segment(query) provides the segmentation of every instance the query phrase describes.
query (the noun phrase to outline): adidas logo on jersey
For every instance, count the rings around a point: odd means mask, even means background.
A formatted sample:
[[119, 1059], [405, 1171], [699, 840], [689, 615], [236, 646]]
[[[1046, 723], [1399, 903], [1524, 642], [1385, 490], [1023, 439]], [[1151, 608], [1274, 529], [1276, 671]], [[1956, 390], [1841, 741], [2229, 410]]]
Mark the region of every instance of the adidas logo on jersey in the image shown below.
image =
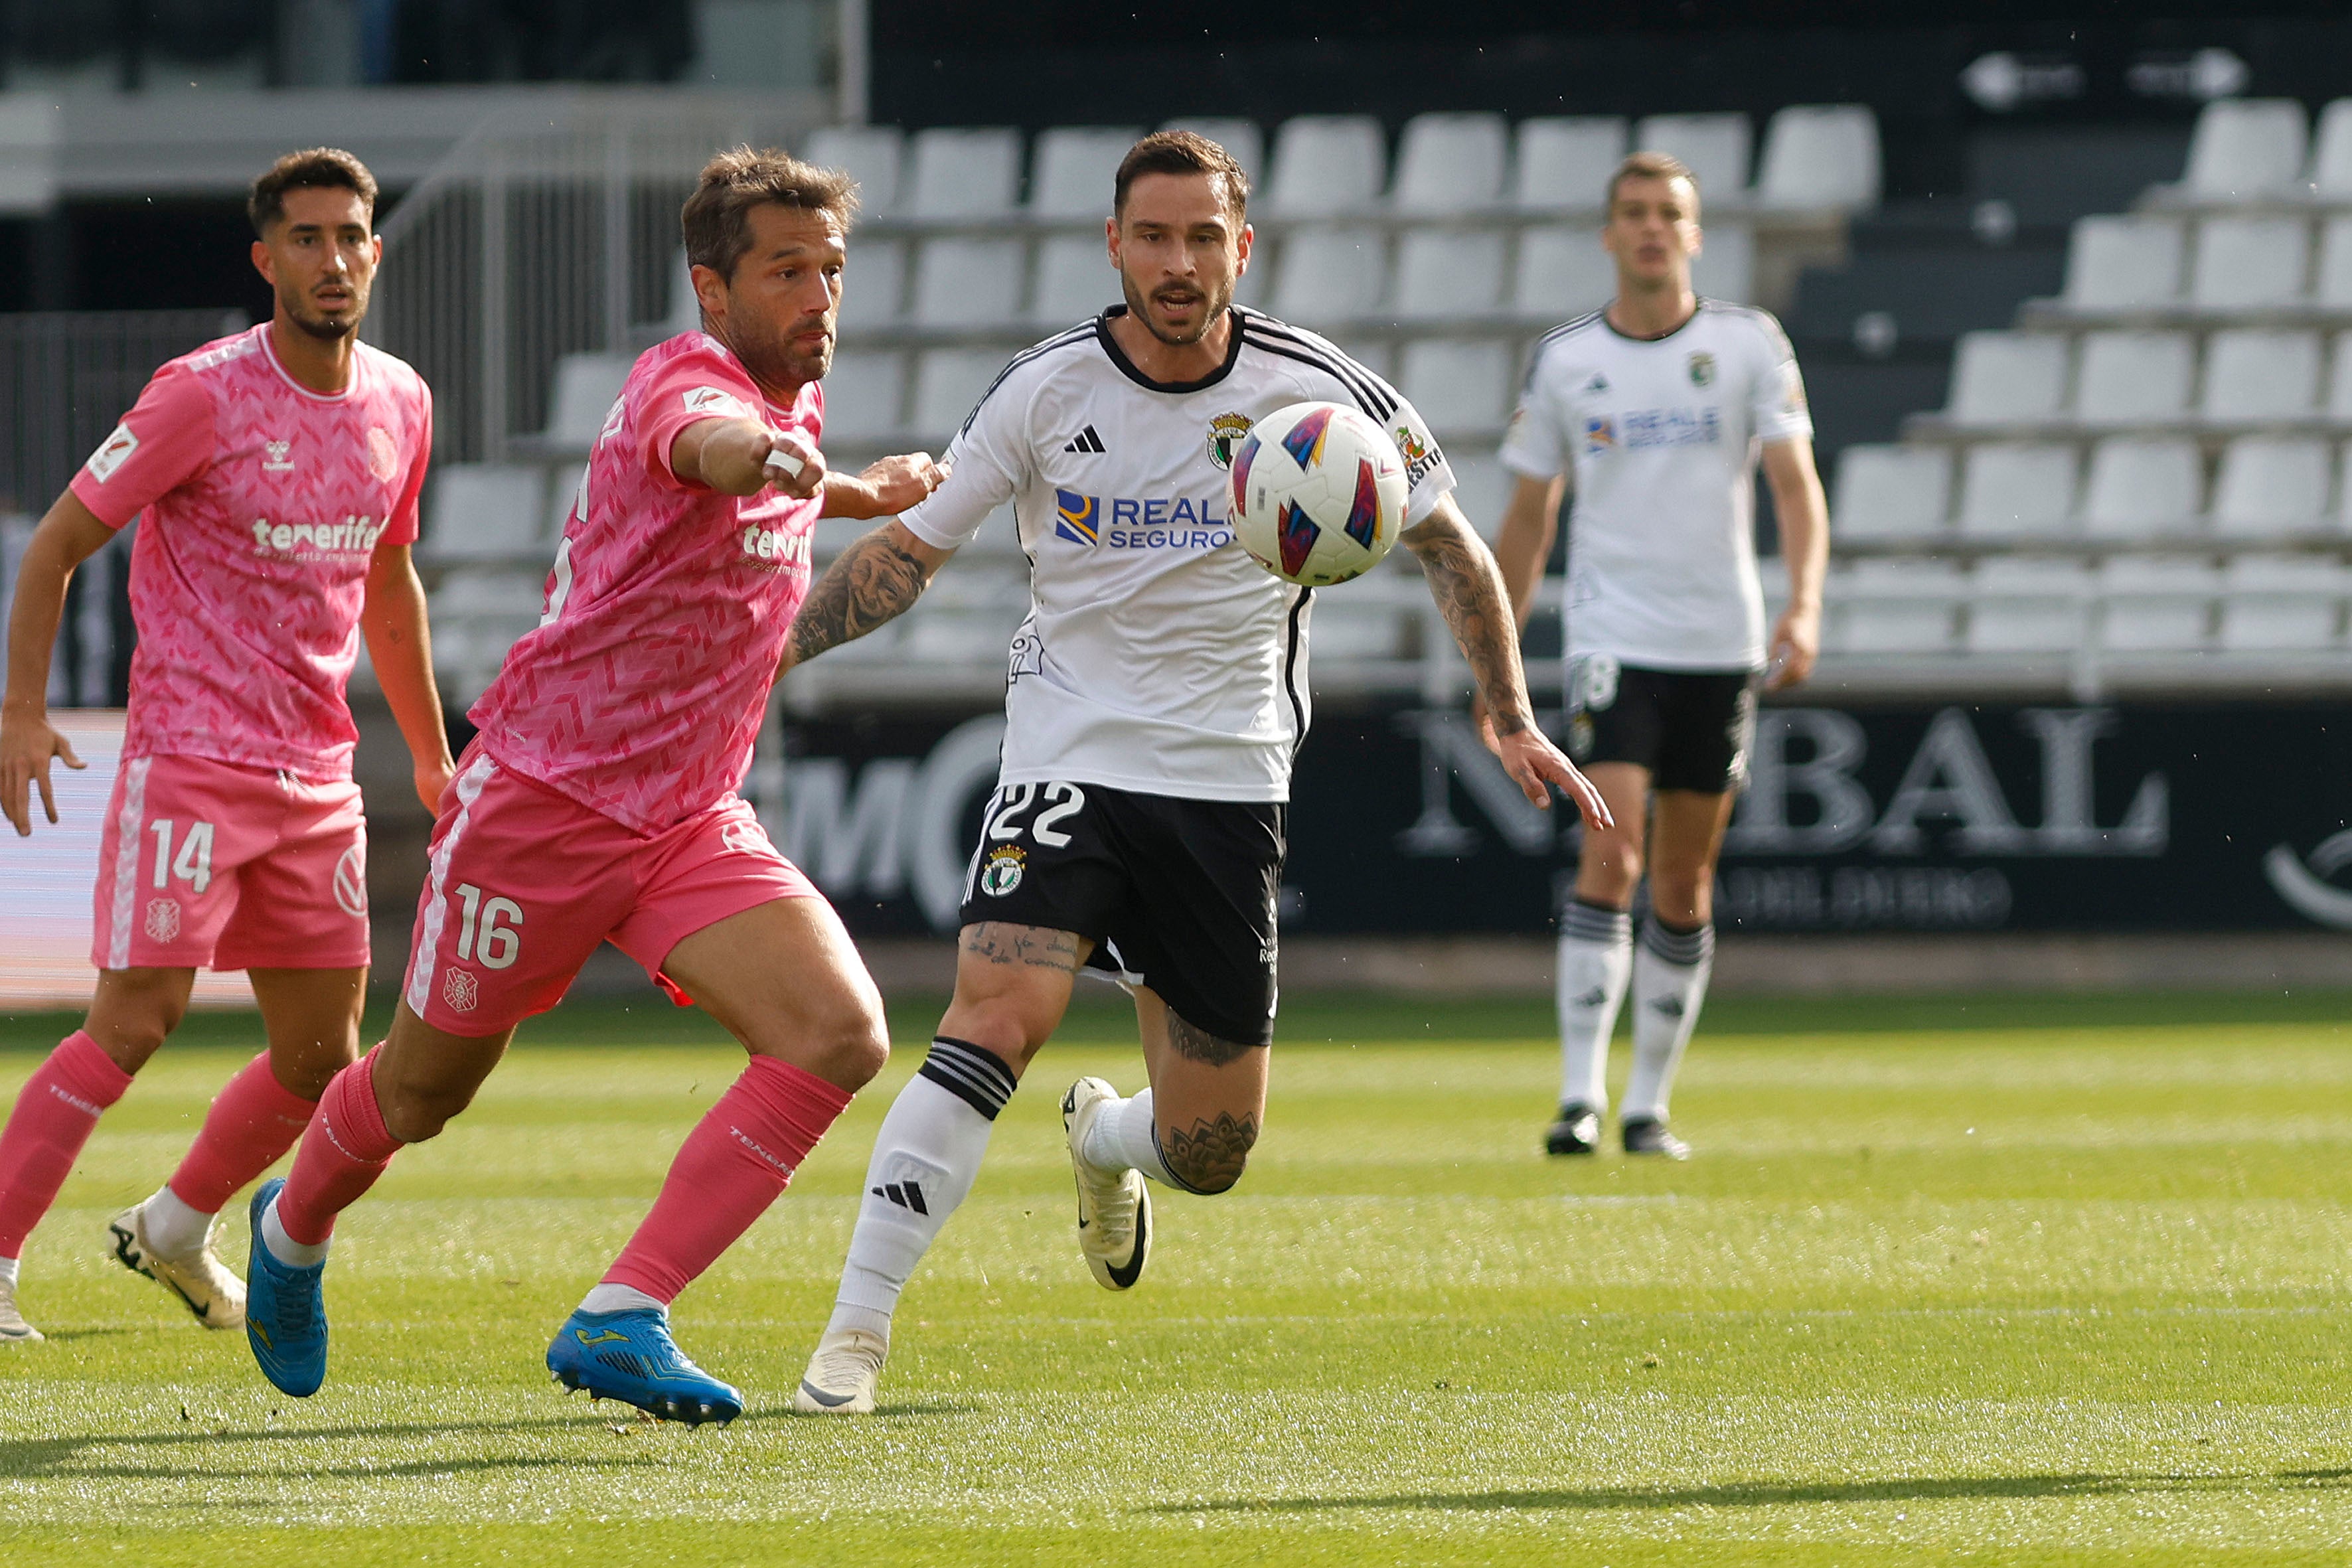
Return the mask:
[[1062, 449], [1067, 453], [1103, 454], [1107, 449], [1101, 438], [1093, 426], [1089, 424]]
[[927, 1215], [929, 1212], [919, 1184], [909, 1179], [902, 1183], [895, 1182], [871, 1188], [871, 1195], [883, 1197], [894, 1205], [908, 1209], [916, 1214]]

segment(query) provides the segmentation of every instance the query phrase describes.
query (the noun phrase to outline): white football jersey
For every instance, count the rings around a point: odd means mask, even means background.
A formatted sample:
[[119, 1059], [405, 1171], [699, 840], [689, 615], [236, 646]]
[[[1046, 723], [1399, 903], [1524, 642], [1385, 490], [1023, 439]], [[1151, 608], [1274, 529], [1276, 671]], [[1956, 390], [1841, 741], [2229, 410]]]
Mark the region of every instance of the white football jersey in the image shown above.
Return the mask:
[[1011, 645], [1003, 782], [1074, 781], [1190, 799], [1286, 801], [1294, 753], [1310, 721], [1306, 651], [1313, 593], [1274, 577], [1242, 551], [1228, 522], [1232, 455], [1256, 418], [1302, 400], [1359, 406], [1395, 437], [1409, 471], [1408, 525], [1423, 521], [1455, 481], [1424, 421], [1392, 388], [1324, 339], [1236, 307], [1226, 362], [1200, 381], [1168, 384], [1149, 380], [1116, 344], [1108, 324], [1123, 305], [1016, 355], [948, 447], [950, 479], [899, 520], [917, 536], [943, 550], [961, 547], [1007, 499], [1031, 565], [1033, 605]]
[[1640, 341], [1620, 333], [1600, 310], [1557, 329], [1539, 341], [1500, 457], [1518, 475], [1548, 479], [1573, 470], [1565, 644], [1569, 658], [1608, 654], [1626, 665], [1672, 670], [1754, 670], [1766, 660], [1763, 607], [1753, 541], [1754, 471], [1762, 445], [1811, 436], [1812, 426], [1794, 353], [1778, 322], [1764, 310], [1704, 300], [1686, 324], [1664, 338]]

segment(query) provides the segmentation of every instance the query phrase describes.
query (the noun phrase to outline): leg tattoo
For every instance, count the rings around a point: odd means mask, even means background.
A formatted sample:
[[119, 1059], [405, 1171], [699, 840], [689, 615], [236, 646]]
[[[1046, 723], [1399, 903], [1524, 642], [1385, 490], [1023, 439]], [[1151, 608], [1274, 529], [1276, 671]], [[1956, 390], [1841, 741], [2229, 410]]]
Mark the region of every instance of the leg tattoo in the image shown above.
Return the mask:
[[1222, 1112], [1213, 1123], [1206, 1120], [1197, 1121], [1190, 1132], [1171, 1128], [1161, 1142], [1160, 1152], [1163, 1164], [1186, 1188], [1197, 1194], [1213, 1194], [1227, 1191], [1239, 1181], [1258, 1131], [1255, 1118]]
[[1180, 1056], [1214, 1067], [1225, 1066], [1258, 1047], [1223, 1039], [1188, 1023], [1171, 1008], [1166, 1014], [1167, 1028], [1170, 1043]]
[[1078, 938], [1072, 933], [1034, 927], [990, 922], [966, 927], [962, 934], [961, 952], [993, 965], [1019, 965], [1059, 970], [1075, 974], [1082, 962]]

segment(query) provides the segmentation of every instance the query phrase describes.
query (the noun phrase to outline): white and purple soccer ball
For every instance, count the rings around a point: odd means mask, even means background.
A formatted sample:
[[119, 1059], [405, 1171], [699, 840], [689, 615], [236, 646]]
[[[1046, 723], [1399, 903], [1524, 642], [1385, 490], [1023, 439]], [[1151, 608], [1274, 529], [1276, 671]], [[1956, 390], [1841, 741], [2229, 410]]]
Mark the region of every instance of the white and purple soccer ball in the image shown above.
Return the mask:
[[1405, 464], [1393, 440], [1358, 409], [1336, 404], [1311, 402], [1287, 405], [1257, 421], [1234, 454], [1231, 474], [1232, 522], [1240, 544], [1258, 563], [1282, 579], [1313, 588], [1345, 583], [1370, 570], [1396, 542], [1409, 493]]

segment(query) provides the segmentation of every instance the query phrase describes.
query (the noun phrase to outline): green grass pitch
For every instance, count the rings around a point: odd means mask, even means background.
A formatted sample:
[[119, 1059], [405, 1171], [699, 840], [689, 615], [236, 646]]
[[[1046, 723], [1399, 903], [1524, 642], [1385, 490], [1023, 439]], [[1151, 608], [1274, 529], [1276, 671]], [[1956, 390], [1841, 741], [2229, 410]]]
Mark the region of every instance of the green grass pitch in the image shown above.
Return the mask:
[[[1152, 1271], [1126, 1297], [1096, 1289], [1076, 1251], [1057, 1091], [1081, 1071], [1139, 1082], [1129, 1026], [1107, 1010], [1082, 1015], [1003, 1117], [981, 1184], [908, 1292], [877, 1419], [795, 1418], [788, 1398], [828, 1308], [875, 1124], [921, 1051], [907, 1045], [763, 1222], [679, 1303], [681, 1342], [748, 1392], [747, 1415], [726, 1431], [640, 1425], [624, 1407], [562, 1398], [540, 1366], [547, 1337], [646, 1207], [673, 1149], [740, 1059], [700, 1018], [650, 1005], [570, 1009], [539, 1021], [452, 1132], [408, 1154], [343, 1226], [329, 1282], [336, 1344], [327, 1389], [303, 1403], [270, 1392], [237, 1337], [209, 1334], [100, 1253], [103, 1221], [166, 1175], [214, 1088], [253, 1045], [246, 1019], [196, 1018], [105, 1122], [26, 1258], [22, 1300], [49, 1342], [0, 1352], [0, 1563], [1573, 1563], [1578, 1564], [2342, 1563], [2352, 1552], [2352, 1362], [2347, 1361], [2352, 998], [2343, 996], [1718, 1005], [1686, 1070], [1676, 1121], [1701, 1151], [1690, 1164], [1547, 1162], [1535, 1151], [1556, 1079], [1547, 1010], [1528, 1003], [1297, 1003], [1286, 1016], [1267, 1131], [1243, 1187], [1220, 1201], [1163, 1195]], [[0, 1019], [0, 1103], [69, 1021]], [[904, 1007], [896, 1037], [919, 1043], [932, 1016]], [[241, 1209], [225, 1247], [242, 1266]]]

